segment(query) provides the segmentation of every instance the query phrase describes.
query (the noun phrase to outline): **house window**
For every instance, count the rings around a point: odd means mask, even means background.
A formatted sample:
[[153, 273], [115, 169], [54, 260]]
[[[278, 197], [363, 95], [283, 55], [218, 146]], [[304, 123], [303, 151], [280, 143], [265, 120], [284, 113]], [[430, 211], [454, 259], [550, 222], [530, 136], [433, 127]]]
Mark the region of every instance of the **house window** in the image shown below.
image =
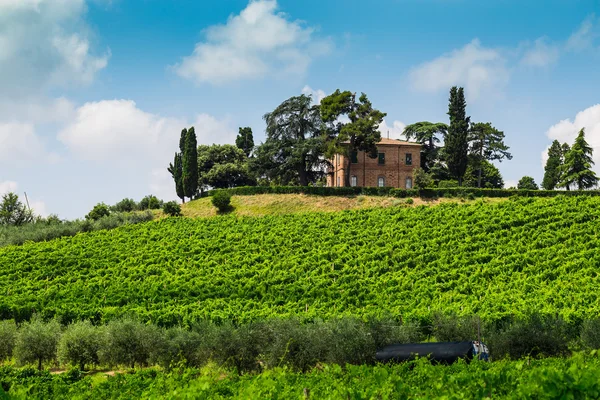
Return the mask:
[[405, 158], [405, 164], [408, 165], [412, 165], [412, 154], [410, 153], [406, 153]]
[[411, 177], [407, 177], [406, 180], [406, 189], [412, 189], [412, 179]]
[[352, 187], [356, 187], [357, 185], [357, 176], [353, 175], [352, 177], [351, 175], [351, 185]]
[[378, 164], [380, 165], [384, 165], [385, 163], [385, 153], [378, 153]]
[[358, 163], [358, 152], [356, 151], [352, 151], [351, 154], [351, 163], [355, 164]]
[[340, 184], [340, 178], [338, 175], [337, 180], [337, 185], [339, 188]]
[[385, 177], [381, 176], [379, 177], [378, 178], [378, 187], [385, 187]]
[[339, 165], [340, 163], [340, 156], [338, 153], [336, 156], [336, 165]]

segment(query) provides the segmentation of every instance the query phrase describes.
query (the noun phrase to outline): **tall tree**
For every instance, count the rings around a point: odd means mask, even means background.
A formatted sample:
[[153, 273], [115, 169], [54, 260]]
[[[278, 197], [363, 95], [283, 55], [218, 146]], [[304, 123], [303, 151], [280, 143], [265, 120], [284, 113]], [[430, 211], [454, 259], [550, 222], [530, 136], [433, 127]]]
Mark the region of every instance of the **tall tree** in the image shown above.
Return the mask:
[[595, 173], [591, 169], [594, 164], [592, 157], [593, 150], [586, 141], [584, 127], [579, 132], [579, 133], [573, 145], [564, 157], [564, 163], [562, 167], [561, 185], [568, 188], [573, 184], [577, 185], [579, 190], [588, 189], [594, 187], [598, 184], [598, 178]]
[[186, 197], [192, 198], [198, 193], [198, 164], [197, 145], [197, 141], [194, 127], [187, 130], [187, 134], [185, 138], [185, 146], [182, 157], [182, 175], [183, 191]]
[[561, 145], [558, 140], [554, 140], [548, 150], [548, 158], [546, 162], [544, 175], [542, 183], [542, 188], [546, 190], [554, 190], [558, 186], [560, 182], [561, 172], [561, 166], [563, 162], [563, 154]]
[[482, 187], [482, 182], [481, 180], [484, 161], [492, 161], [497, 160], [501, 162], [504, 158], [511, 160], [513, 156], [508, 151], [509, 147], [504, 144], [504, 132], [497, 129], [489, 123], [473, 123], [469, 131], [470, 153], [470, 157], [475, 160], [478, 170], [478, 182], [477, 187]]
[[17, 194], [10, 192], [3, 195], [0, 204], [0, 225], [7, 225], [20, 226], [34, 221], [34, 215], [19, 199]]
[[318, 105], [312, 105], [312, 98], [306, 94], [289, 98], [282, 103], [274, 110], [263, 117], [266, 123], [266, 141], [256, 149], [256, 160], [252, 163], [258, 174], [277, 181], [282, 184], [298, 184], [304, 187], [317, 180], [324, 175], [327, 162], [323, 157], [324, 147], [324, 139], [322, 133], [322, 125]]
[[466, 115], [466, 102], [463, 88], [457, 88], [456, 86], [451, 88], [450, 93], [448, 114], [450, 119], [450, 124], [444, 141], [445, 146], [444, 150], [445, 158], [449, 171], [458, 181], [459, 185], [462, 185], [462, 181], [468, 164], [469, 132], [470, 117]]
[[[336, 154], [343, 154], [346, 160], [345, 173], [345, 186], [350, 186], [351, 166], [351, 156], [352, 152], [364, 151], [372, 158], [377, 157], [377, 144], [381, 139], [381, 135], [378, 129], [386, 114], [374, 108], [365, 93], [361, 93], [357, 103], [355, 93], [348, 91], [342, 92], [338, 89], [332, 94], [322, 99], [320, 106], [321, 118], [327, 125], [328, 144], [326, 154], [328, 158], [332, 158]], [[344, 123], [338, 119], [342, 116], [346, 116], [350, 122]]]
[[470, 156], [463, 182], [463, 185], [467, 187], [477, 187], [501, 189], [504, 185], [503, 177], [497, 167], [492, 163], [484, 159], [481, 163], [476, 159]]
[[236, 146], [244, 151], [246, 157], [250, 157], [255, 145], [254, 142], [252, 130], [250, 127], [240, 127], [239, 132], [236, 138]]
[[175, 153], [174, 162], [170, 164], [167, 170], [170, 172], [174, 180], [176, 188], [176, 192], [177, 196], [185, 203], [185, 194], [183, 188], [183, 180], [182, 182], [183, 169], [182, 158], [181, 153]]
[[447, 124], [443, 123], [434, 123], [426, 121], [422, 121], [406, 126], [403, 132], [404, 136], [409, 140], [413, 139], [422, 144], [421, 151], [421, 167], [425, 172], [429, 173], [431, 169], [438, 160], [439, 150], [437, 145], [440, 141], [438, 135], [445, 135], [448, 128]]
[[179, 146], [180, 152], [176, 152], [174, 158], [174, 162], [169, 164], [169, 166], [167, 169], [173, 178], [175, 183], [177, 196], [185, 203], [185, 194], [183, 184], [183, 155], [185, 152], [185, 148], [187, 137], [188, 131], [185, 127], [181, 133], [180, 137]]

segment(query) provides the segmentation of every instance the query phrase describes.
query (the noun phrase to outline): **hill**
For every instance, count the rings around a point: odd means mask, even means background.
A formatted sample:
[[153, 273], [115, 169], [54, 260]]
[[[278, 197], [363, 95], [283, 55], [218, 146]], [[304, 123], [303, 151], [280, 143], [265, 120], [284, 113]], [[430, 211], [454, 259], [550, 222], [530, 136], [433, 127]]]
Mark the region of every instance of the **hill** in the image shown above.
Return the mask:
[[230, 215], [201, 219], [171, 218], [50, 241], [0, 249], [0, 319], [26, 319], [35, 311], [47, 316], [58, 315], [65, 320], [85, 318], [104, 321], [131, 311], [144, 319], [167, 325], [201, 319], [241, 321], [275, 316], [326, 317], [337, 315], [380, 315], [389, 313], [402, 318], [428, 320], [435, 311], [477, 314], [487, 321], [535, 312], [563, 315], [568, 320], [598, 314], [598, 266], [600, 262], [598, 231], [600, 197], [559, 197], [550, 199], [519, 198], [497, 203], [444, 204], [434, 207], [396, 207], [326, 213], [313, 213], [259, 217], [238, 217]]

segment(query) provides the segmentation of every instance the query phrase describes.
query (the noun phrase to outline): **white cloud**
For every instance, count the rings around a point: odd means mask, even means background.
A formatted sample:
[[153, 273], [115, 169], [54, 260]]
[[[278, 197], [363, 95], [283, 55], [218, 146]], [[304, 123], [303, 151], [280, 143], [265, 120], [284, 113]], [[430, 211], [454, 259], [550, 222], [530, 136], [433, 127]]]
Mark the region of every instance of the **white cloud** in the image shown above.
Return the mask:
[[[547, 130], [546, 135], [550, 140], [557, 140], [562, 143], [566, 142], [571, 146], [581, 128], [585, 128], [585, 136], [586, 140], [593, 149], [593, 158], [596, 164], [595, 169], [599, 172], [600, 162], [600, 104], [596, 104], [576, 114], [574, 120], [566, 119], [558, 122]], [[545, 165], [547, 158], [547, 149], [542, 152], [542, 165]]]
[[320, 104], [321, 100], [326, 97], [326, 93], [322, 90], [321, 89], [313, 90], [310, 86], [306, 85], [305, 85], [300, 93], [311, 96], [314, 102], [318, 104]]
[[183, 58], [182, 62], [174, 67], [179, 75], [194, 82], [220, 84], [241, 79], [250, 79], [263, 77], [269, 74], [301, 74], [305, 72], [314, 57], [327, 53], [330, 47], [329, 41], [313, 39], [314, 28], [304, 26], [302, 22], [289, 20], [287, 15], [277, 11], [277, 2], [273, 0], [252, 0], [239, 15], [231, 16], [225, 25], [212, 26], [205, 30], [206, 40], [197, 44], [192, 55]]
[[406, 126], [403, 122], [395, 120], [393, 121], [392, 126], [388, 126], [385, 120], [379, 125], [379, 131], [381, 132], [382, 138], [387, 138], [389, 133], [389, 139], [400, 139], [405, 140], [405, 138], [402, 134]]
[[25, 123], [0, 123], [0, 164], [25, 165], [33, 161], [56, 161], [57, 155], [47, 153], [44, 145], [42, 141], [35, 131], [35, 127], [31, 124]]
[[16, 192], [18, 187], [17, 183], [13, 181], [4, 181], [0, 182], [0, 196], [4, 195], [4, 194], [12, 192]]
[[512, 187], [516, 188], [518, 184], [518, 181], [516, 180], [511, 180], [509, 179], [504, 181], [504, 188], [507, 189]]
[[581, 51], [593, 47], [595, 39], [600, 36], [600, 24], [598, 18], [593, 14], [586, 18], [575, 32], [568, 38], [566, 45], [566, 50], [577, 51]]
[[4, 95], [9, 94], [21, 96], [39, 92], [52, 87], [76, 84], [89, 84], [97, 72], [106, 66], [110, 54], [95, 56], [90, 52], [89, 29], [82, 18], [86, 11], [85, 1], [79, 0], [0, 0], [0, 7], [0, 84]]
[[194, 126], [199, 144], [215, 144], [233, 143], [237, 134], [227, 119], [221, 120], [207, 114], [199, 114], [191, 121], [181, 119], [164, 117], [140, 110], [132, 100], [112, 100], [84, 104], [76, 110], [76, 117], [58, 135], [58, 139], [68, 147], [74, 157], [86, 161], [92, 161], [98, 164], [125, 168], [130, 176], [121, 176], [116, 170], [113, 180], [130, 179], [131, 172], [147, 177], [149, 187], [153, 193], [161, 194], [165, 198], [173, 197], [172, 179], [165, 170], [178, 148], [181, 130], [185, 127]]
[[526, 51], [521, 60], [521, 63], [527, 66], [534, 67], [545, 67], [555, 63], [558, 59], [560, 54], [560, 49], [558, 45], [549, 42], [547, 38], [543, 37], [537, 39], [531, 47]]
[[409, 74], [414, 89], [425, 92], [435, 92], [441, 90], [447, 90], [452, 86], [456, 85], [465, 87], [467, 98], [474, 100], [485, 90], [505, 85], [509, 77], [509, 73], [505, 65], [505, 60], [499, 50], [483, 47], [478, 39], [475, 39], [462, 48], [443, 55], [431, 61], [422, 64], [412, 69]]

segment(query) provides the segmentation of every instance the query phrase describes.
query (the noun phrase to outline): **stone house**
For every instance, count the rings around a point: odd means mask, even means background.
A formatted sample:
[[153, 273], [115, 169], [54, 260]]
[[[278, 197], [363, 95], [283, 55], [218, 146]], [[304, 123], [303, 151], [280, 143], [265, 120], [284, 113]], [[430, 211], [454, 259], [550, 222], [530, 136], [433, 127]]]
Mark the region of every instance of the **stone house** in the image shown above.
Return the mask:
[[[420, 166], [420, 153], [421, 145], [417, 143], [383, 138], [377, 145], [378, 153], [377, 158], [371, 158], [364, 152], [356, 152], [350, 156], [351, 160], [350, 171], [350, 185], [365, 187], [383, 187], [387, 186], [396, 188], [411, 189], [413, 185], [413, 171]], [[331, 162], [333, 167], [328, 171], [327, 186], [345, 186], [345, 173], [347, 166], [347, 157], [338, 153]]]

